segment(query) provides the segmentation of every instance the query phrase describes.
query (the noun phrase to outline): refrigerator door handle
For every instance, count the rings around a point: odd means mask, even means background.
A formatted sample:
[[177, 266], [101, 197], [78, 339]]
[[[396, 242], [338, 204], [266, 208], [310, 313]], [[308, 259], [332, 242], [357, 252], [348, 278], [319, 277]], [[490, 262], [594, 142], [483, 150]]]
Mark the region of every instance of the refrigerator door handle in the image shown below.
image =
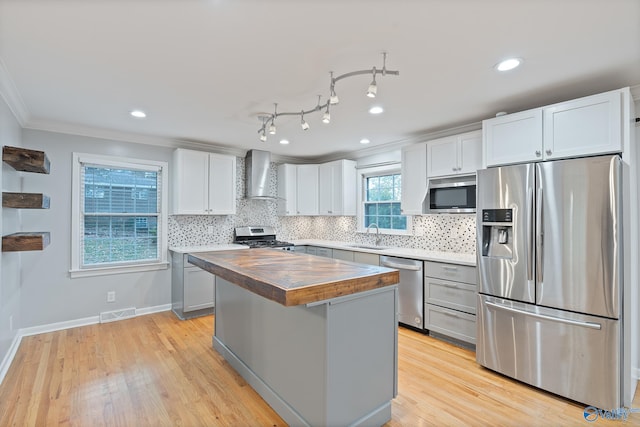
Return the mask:
[[527, 263], [527, 280], [530, 282], [534, 280], [534, 276], [535, 252], [535, 248], [534, 244], [535, 240], [535, 229], [534, 225], [535, 211], [535, 203], [533, 189], [529, 188], [529, 193], [530, 213], [531, 215], [529, 219], [529, 233]]
[[562, 318], [536, 313], [534, 313], [513, 308], [494, 303], [489, 301], [485, 301], [484, 304], [491, 307], [502, 310], [535, 318], [561, 323], [593, 329], [598, 330], [602, 330], [602, 325], [597, 323], [589, 322], [585, 322]]
[[537, 277], [537, 282], [542, 284], [543, 280], [543, 241], [544, 237], [543, 224], [543, 190], [541, 187], [537, 189], [536, 206], [536, 235], [536, 263], [537, 269], [536, 273]]

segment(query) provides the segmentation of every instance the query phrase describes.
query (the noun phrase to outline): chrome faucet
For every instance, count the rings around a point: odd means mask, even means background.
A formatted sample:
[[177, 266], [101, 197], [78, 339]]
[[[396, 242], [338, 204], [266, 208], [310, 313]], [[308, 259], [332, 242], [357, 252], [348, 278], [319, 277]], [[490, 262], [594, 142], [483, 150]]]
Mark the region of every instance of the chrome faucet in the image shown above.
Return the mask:
[[378, 246], [380, 245], [380, 239], [379, 228], [377, 224], [376, 223], [372, 223], [367, 227], [366, 232], [366, 234], [369, 234], [369, 231], [372, 226], [375, 226], [376, 230], [376, 234], [375, 245]]

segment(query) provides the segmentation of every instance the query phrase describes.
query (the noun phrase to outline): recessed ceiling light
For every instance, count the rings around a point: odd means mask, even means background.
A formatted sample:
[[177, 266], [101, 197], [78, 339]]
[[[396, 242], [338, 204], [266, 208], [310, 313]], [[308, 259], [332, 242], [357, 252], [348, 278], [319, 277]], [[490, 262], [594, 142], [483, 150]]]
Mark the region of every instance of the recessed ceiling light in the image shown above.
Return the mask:
[[385, 110], [380, 106], [374, 106], [370, 108], [369, 111], [370, 114], [380, 114]]
[[146, 113], [144, 111], [140, 110], [134, 110], [130, 112], [131, 116], [132, 116], [136, 118], [144, 118], [146, 117]]
[[363, 144], [369, 144], [370, 142], [370, 140], [366, 138], [364, 138], [360, 140], [360, 143]]
[[283, 139], [279, 141], [281, 145], [282, 144], [285, 145], [289, 144], [289, 140], [285, 139]]
[[504, 60], [494, 66], [495, 69], [499, 71], [508, 71], [513, 69], [517, 67], [523, 63], [522, 59], [518, 58], [510, 58], [505, 60]]

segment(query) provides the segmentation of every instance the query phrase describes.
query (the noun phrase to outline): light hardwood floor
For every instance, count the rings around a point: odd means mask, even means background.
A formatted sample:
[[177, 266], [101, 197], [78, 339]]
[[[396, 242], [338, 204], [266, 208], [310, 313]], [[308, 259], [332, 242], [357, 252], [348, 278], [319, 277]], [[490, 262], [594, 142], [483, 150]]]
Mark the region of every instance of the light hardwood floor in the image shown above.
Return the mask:
[[[0, 426], [43, 426], [47, 425], [96, 426], [284, 426], [284, 422], [211, 347], [213, 315], [181, 322], [169, 311], [106, 324], [76, 328], [24, 338], [13, 362], [0, 388]], [[476, 365], [473, 352], [401, 327], [399, 338], [399, 394], [392, 404], [393, 419], [386, 426], [501, 425], [506, 426], [621, 425], [617, 422], [599, 419], [589, 424], [583, 417], [584, 406], [535, 389], [489, 371]], [[624, 425], [640, 425], [640, 413], [633, 413]], [[633, 408], [640, 408], [640, 397], [637, 393]]]

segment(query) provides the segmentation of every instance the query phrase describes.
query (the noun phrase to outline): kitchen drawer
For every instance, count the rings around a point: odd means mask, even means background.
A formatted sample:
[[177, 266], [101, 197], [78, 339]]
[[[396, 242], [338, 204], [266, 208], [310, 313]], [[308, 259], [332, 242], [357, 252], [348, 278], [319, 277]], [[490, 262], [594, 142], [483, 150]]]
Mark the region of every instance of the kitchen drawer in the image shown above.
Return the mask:
[[319, 256], [330, 258], [333, 258], [333, 251], [331, 248], [317, 247], [316, 248], [316, 255]]
[[477, 284], [476, 267], [470, 266], [446, 263], [429, 261], [425, 261], [425, 276], [447, 280], [472, 284]]
[[469, 343], [475, 344], [476, 340], [476, 320], [475, 316], [446, 308], [436, 306], [429, 304], [425, 304], [425, 329], [435, 332]]
[[333, 249], [332, 252], [333, 258], [348, 261], [354, 261], [354, 252], [352, 251], [337, 249]]
[[354, 252], [354, 260], [355, 262], [365, 264], [379, 266], [379, 255], [377, 254], [368, 253], [364, 252]]
[[430, 277], [425, 277], [425, 290], [426, 302], [432, 304], [457, 310], [472, 314], [476, 314], [476, 286], [464, 283], [438, 279]]

